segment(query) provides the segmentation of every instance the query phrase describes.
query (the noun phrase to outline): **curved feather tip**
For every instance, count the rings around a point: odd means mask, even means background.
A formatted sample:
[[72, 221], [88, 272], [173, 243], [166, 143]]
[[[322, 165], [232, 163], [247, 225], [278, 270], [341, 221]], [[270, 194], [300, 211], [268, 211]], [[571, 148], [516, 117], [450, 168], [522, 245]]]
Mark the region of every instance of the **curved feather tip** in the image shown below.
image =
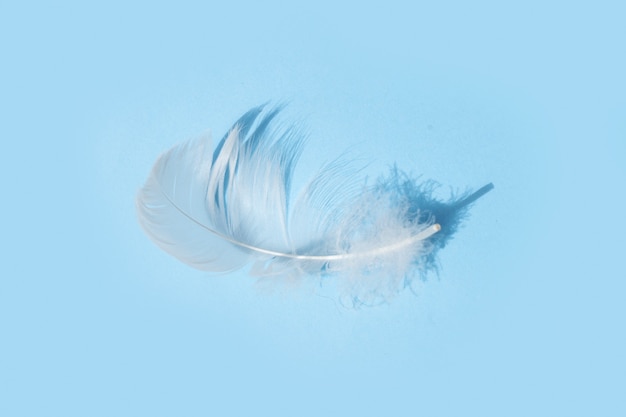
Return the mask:
[[437, 269], [436, 253], [452, 239], [472, 203], [492, 189], [494, 184], [488, 184], [476, 191], [442, 201], [432, 195], [437, 186], [432, 180], [420, 183], [395, 167], [373, 185], [367, 185], [345, 161], [337, 160], [321, 169], [293, 199], [290, 191], [293, 172], [304, 143], [303, 135], [293, 128], [282, 128], [273, 123], [281, 108], [265, 109], [261, 105], [246, 112], [213, 148], [210, 138], [204, 137], [178, 145], [161, 155], [136, 200], [139, 222], [150, 238], [162, 249], [192, 267], [212, 272], [226, 272], [252, 264], [252, 274], [271, 277], [281, 276], [294, 277], [335, 275], [344, 295], [356, 304], [386, 301], [408, 285], [416, 277], [425, 278], [428, 271]]

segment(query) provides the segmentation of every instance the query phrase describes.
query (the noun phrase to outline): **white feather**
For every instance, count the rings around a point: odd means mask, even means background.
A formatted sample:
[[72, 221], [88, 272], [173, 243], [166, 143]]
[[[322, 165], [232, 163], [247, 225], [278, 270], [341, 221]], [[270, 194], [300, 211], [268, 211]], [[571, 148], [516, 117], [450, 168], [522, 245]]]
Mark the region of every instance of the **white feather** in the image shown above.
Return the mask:
[[264, 113], [260, 107], [249, 111], [236, 123], [213, 150], [210, 138], [204, 137], [178, 145], [160, 156], [136, 201], [140, 224], [152, 240], [164, 250], [190, 266], [206, 271], [225, 272], [254, 263], [253, 273], [257, 275], [287, 275], [292, 276], [334, 274], [343, 277], [343, 287], [356, 301], [386, 299], [404, 286], [405, 280], [417, 271], [432, 268], [434, 251], [445, 244], [445, 238], [437, 243], [430, 238], [441, 230], [431, 205], [439, 203], [449, 210], [443, 214], [461, 216], [465, 204], [441, 203], [427, 199], [426, 209], [431, 208], [430, 214], [413, 204], [425, 195], [418, 189], [408, 189], [394, 170], [395, 176], [374, 186], [365, 186], [345, 162], [338, 160], [328, 165], [312, 178], [291, 207], [290, 186], [293, 170], [302, 149], [303, 137], [291, 128], [281, 130], [269, 127], [279, 109]]

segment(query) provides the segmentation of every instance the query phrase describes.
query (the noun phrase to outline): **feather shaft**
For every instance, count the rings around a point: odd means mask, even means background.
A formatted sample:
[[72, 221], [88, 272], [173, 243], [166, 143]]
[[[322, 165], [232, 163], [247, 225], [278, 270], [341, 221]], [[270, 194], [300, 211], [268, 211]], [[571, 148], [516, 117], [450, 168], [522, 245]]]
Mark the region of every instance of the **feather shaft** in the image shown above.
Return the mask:
[[266, 249], [247, 244], [243, 242], [236, 240], [205, 225], [188, 214], [177, 205], [166, 193], [162, 191], [164, 197], [185, 217], [207, 231], [235, 245], [258, 253], [275, 257], [297, 260], [322, 261], [329, 261], [346, 260], [372, 257], [386, 254], [403, 248], [411, 245], [419, 241], [427, 239], [441, 230], [440, 224], [434, 224], [415, 235], [393, 244], [367, 251], [351, 253], [328, 255], [308, 255], [293, 253], [285, 253]]

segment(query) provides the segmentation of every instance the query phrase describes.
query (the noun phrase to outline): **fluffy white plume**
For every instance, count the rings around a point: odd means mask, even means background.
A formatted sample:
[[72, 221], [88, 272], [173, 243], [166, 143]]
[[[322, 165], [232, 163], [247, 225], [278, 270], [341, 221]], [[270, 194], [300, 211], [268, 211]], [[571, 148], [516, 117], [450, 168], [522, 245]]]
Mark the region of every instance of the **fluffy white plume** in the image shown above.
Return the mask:
[[410, 279], [436, 267], [435, 252], [444, 246], [455, 231], [469, 204], [492, 188], [491, 183], [471, 195], [445, 203], [431, 198], [432, 183], [418, 184], [396, 169], [373, 186], [360, 185], [342, 161], [331, 163], [315, 175], [292, 203], [290, 196], [292, 173], [302, 149], [303, 139], [294, 129], [275, 129], [270, 125], [280, 109], [276, 108], [266, 112], [260, 106], [244, 114], [213, 149], [210, 138], [204, 137], [178, 145], [160, 156], [136, 201], [140, 224], [152, 240], [164, 250], [190, 266], [206, 271], [223, 272], [254, 264], [253, 274], [264, 276], [292, 276], [332, 274], [340, 279], [340, 285], [353, 302], [366, 303], [384, 301], [402, 289]]

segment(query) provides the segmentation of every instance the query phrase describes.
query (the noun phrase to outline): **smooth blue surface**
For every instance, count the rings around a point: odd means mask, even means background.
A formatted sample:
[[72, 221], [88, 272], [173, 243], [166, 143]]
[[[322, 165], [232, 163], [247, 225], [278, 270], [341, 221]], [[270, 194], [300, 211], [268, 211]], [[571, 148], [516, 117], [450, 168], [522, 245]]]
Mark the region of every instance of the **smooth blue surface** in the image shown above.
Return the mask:
[[[498, 2], [441, 3], [425, 6], [387, 0], [378, 4], [216, 4], [36, 4], [0, 7], [2, 158], [2, 269], [0, 281], [0, 415], [124, 416], [493, 415], [625, 415], [624, 252], [626, 246], [623, 195], [626, 160], [624, 9], [618, 2], [527, 2], [514, 6]], [[330, 160], [346, 150], [373, 162], [368, 169], [384, 173], [390, 163], [453, 187], [479, 187], [491, 180], [497, 187], [477, 203], [468, 222], [442, 253], [442, 273], [413, 294], [407, 293], [388, 306], [357, 311], [341, 309], [332, 300], [281, 287], [269, 295], [242, 272], [214, 278], [188, 268], [161, 252], [140, 232], [132, 200], [160, 151], [210, 128], [216, 140], [244, 110], [268, 100], [289, 101], [288, 111], [307, 126], [312, 138], [304, 153], [301, 182], [319, 158]]]

